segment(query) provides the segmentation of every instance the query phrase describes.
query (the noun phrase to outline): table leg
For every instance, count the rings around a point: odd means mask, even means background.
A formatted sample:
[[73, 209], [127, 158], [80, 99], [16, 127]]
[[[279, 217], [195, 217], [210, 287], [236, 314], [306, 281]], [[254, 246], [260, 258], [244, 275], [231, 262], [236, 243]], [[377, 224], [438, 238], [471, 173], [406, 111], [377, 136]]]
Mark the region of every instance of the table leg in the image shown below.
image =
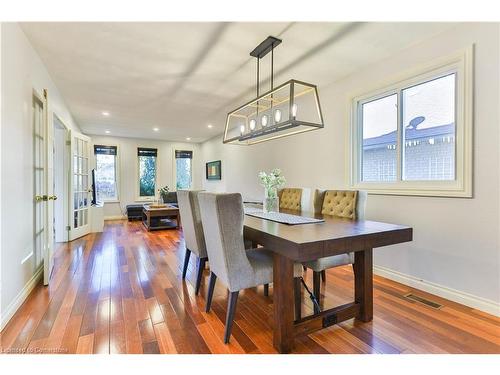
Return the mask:
[[293, 269], [294, 263], [291, 259], [275, 253], [274, 256], [273, 281], [274, 328], [273, 337], [274, 348], [281, 353], [288, 353], [292, 351], [294, 338], [294, 308]]
[[355, 252], [354, 274], [355, 276], [355, 302], [360, 304], [359, 312], [356, 318], [364, 322], [368, 322], [372, 320], [373, 316], [373, 253], [372, 249], [365, 249], [367, 250]]

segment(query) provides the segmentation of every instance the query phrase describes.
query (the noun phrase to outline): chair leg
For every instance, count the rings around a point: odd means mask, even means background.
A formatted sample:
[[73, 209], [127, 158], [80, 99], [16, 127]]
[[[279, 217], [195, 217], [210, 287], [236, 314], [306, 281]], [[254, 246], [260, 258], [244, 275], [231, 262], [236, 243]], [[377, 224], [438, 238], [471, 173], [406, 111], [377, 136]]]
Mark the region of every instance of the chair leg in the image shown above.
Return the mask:
[[195, 295], [198, 295], [200, 287], [202, 277], [204, 268], [205, 268], [205, 264], [207, 260], [207, 258], [198, 258], [197, 277], [195, 289]]
[[295, 277], [297, 278], [294, 278], [294, 295], [295, 303], [294, 301], [295, 307], [295, 320], [297, 320], [301, 319], [301, 281], [299, 277]]
[[264, 284], [264, 296], [267, 296], [265, 297], [269, 296], [269, 284]]
[[323, 283], [326, 282], [326, 270], [322, 270], [324, 271], [321, 271], [321, 280]]
[[217, 277], [215, 273], [213, 272], [210, 273], [210, 278], [209, 283], [208, 292], [206, 304], [206, 310], [204, 310], [208, 313], [210, 311], [212, 300], [214, 289], [216, 282]]
[[[313, 293], [319, 304], [321, 299], [320, 294], [320, 272], [313, 271]], [[319, 313], [319, 312], [316, 306], [314, 306], [314, 312], [315, 314]]]
[[188, 266], [191, 253], [191, 251], [190, 250], [186, 248], [186, 250], [183, 267], [182, 275], [182, 279], [185, 279]]
[[230, 339], [233, 321], [238, 297], [239, 291], [235, 291], [237, 292], [230, 292], [228, 303], [225, 326], [224, 341], [225, 344], [228, 344]]

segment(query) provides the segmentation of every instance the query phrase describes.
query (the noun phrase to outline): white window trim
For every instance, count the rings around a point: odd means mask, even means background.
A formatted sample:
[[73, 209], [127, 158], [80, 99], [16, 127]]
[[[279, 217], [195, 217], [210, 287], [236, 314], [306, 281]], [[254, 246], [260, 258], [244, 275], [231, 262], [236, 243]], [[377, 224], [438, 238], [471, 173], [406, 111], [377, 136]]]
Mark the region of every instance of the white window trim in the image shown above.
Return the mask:
[[[404, 195], [454, 197], [464, 197], [469, 198], [473, 196], [473, 173], [472, 169], [473, 155], [472, 149], [473, 141], [473, 44], [465, 49], [425, 66], [413, 70], [379, 85], [379, 89], [375, 89], [362, 95], [353, 96], [349, 103], [350, 111], [347, 152], [348, 184], [352, 189], [364, 190], [373, 194]], [[385, 183], [361, 181], [361, 167], [362, 137], [361, 124], [358, 124], [360, 103], [399, 92], [402, 89], [448, 73], [457, 72], [456, 89], [457, 94], [455, 108], [456, 146], [456, 172], [454, 181], [406, 181], [402, 180]], [[398, 146], [398, 176], [401, 176], [401, 153]], [[401, 130], [399, 118], [400, 112], [398, 107], [398, 134]]]
[[[147, 146], [137, 146], [136, 149], [136, 187], [136, 197], [135, 202], [151, 202], [156, 200], [158, 187], [158, 181], [159, 179], [158, 172], [160, 169], [159, 167], [160, 151], [157, 147]], [[156, 168], [155, 175], [155, 195], [148, 197], [144, 197], [140, 196], [140, 189], [139, 174], [140, 176], [139, 167], [140, 169], [139, 161], [139, 157], [137, 154], [137, 150], [140, 148], [157, 148], [157, 153], [155, 167]]]
[[193, 157], [191, 160], [191, 185], [190, 189], [193, 189], [193, 181], [194, 183], [193, 176], [194, 162], [195, 153], [193, 148], [191, 147], [175, 147], [173, 148], [172, 159], [173, 162], [172, 165], [173, 174], [172, 179], [173, 183], [173, 187], [171, 191], [177, 191], [177, 172], [176, 159], [175, 154], [176, 156], [176, 151], [190, 151], [193, 153]]

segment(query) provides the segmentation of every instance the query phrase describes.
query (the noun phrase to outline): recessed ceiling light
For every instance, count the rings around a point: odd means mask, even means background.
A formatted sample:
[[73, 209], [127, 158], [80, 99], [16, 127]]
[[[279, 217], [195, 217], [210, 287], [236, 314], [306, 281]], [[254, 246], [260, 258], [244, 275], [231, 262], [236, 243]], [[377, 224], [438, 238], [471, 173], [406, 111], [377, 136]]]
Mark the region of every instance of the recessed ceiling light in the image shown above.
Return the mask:
[[158, 127], [154, 127], [153, 130], [153, 131], [158, 132], [159, 130], [159, 128]]
[[106, 135], [107, 134], [110, 134], [110, 131], [109, 130], [105, 130]]
[[186, 137], [186, 140], [189, 141], [191, 140], [191, 137]]
[[211, 129], [212, 127], [213, 129], [213, 125], [212, 124], [208, 124], [208, 126], [207, 127]]
[[107, 117], [111, 114], [107, 111], [102, 111], [102, 115], [106, 117]]

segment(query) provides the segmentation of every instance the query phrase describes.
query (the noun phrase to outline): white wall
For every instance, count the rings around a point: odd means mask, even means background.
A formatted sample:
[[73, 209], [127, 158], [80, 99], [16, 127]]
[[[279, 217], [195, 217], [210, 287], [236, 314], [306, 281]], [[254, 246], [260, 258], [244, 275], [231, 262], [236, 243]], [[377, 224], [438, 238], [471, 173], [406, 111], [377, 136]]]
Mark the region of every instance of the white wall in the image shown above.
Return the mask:
[[[375, 87], [380, 82], [475, 43], [474, 187], [474, 199], [370, 195], [367, 204], [367, 219], [411, 225], [414, 229], [414, 242], [375, 250], [375, 265], [391, 270], [384, 274], [416, 285], [455, 300], [492, 312], [500, 313], [500, 242], [499, 193], [500, 189], [499, 120], [499, 24], [463, 24], [421, 44], [412, 46], [389, 59], [378, 63], [338, 82], [329, 82], [327, 77], [318, 83], [325, 122], [325, 129], [250, 146], [222, 145], [221, 136], [201, 144], [203, 162], [222, 159], [222, 182], [203, 181], [203, 188], [215, 191], [240, 191], [245, 197], [262, 198], [263, 192], [257, 181], [257, 172], [278, 167], [282, 169], [289, 186], [299, 186], [325, 188], [345, 188], [347, 179], [346, 156], [346, 140], [350, 97]], [[314, 66], [314, 59], [321, 59], [320, 54], [305, 62]], [[274, 81], [281, 82], [292, 77], [280, 77]]]
[[[158, 168], [157, 183], [157, 188], [168, 185], [171, 191], [175, 190], [175, 177], [174, 150], [193, 150], [193, 189], [199, 189], [201, 186], [200, 174], [201, 158], [198, 144], [186, 143], [176, 143], [172, 142], [127, 138], [104, 136], [92, 136], [92, 144], [113, 145], [118, 146], [118, 156], [119, 170], [118, 174], [119, 184], [119, 202], [109, 203], [105, 203], [104, 208], [104, 214], [105, 218], [115, 218], [119, 216], [125, 215], [125, 206], [136, 202], [138, 197], [137, 147], [149, 147], [158, 149], [157, 168]], [[95, 158], [92, 165], [95, 167]]]
[[44, 88], [48, 90], [49, 100], [49, 121], [52, 121], [54, 111], [72, 129], [78, 129], [57, 88], [54, 84], [45, 67], [18, 25], [14, 23], [1, 23], [1, 30], [1, 190], [1, 295], [0, 299], [1, 327], [24, 299], [36, 270], [32, 257], [22, 265], [20, 261], [33, 251], [33, 133], [31, 117], [32, 105], [32, 89], [40, 93]]

